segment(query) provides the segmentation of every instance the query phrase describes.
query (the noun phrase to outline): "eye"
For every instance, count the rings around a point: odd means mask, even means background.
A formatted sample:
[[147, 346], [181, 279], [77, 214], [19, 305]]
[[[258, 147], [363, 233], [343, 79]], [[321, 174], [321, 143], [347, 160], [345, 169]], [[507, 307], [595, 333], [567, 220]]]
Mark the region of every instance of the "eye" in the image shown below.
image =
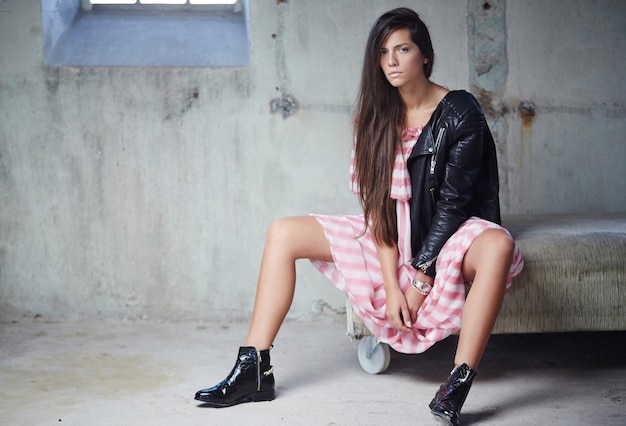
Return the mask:
[[400, 53], [407, 53], [409, 50], [409, 48], [405, 46], [401, 47], [399, 47], [398, 50]]
[[387, 54], [387, 50], [385, 49], [381, 49], [380, 54], [380, 56], [385, 56]]

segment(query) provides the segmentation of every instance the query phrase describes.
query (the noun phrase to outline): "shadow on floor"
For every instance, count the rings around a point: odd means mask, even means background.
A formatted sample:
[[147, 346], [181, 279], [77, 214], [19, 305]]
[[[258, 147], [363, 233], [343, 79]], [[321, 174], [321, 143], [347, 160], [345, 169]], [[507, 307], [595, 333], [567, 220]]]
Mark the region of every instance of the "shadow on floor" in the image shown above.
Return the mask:
[[[585, 332], [493, 335], [488, 344], [480, 366], [481, 380], [496, 378], [505, 370], [518, 372], [524, 370], [569, 368], [592, 369], [626, 366], [626, 332], [619, 331], [615, 332]], [[386, 374], [415, 374], [423, 380], [439, 381], [442, 369], [449, 369], [457, 346], [458, 336], [452, 336], [435, 345], [423, 354], [402, 354], [392, 350], [392, 360]]]

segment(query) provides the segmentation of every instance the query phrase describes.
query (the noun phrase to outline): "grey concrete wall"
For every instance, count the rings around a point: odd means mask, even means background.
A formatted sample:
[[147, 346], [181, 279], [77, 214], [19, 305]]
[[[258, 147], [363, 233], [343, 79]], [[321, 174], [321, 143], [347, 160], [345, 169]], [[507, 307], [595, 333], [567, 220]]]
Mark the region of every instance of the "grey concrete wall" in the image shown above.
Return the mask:
[[510, 115], [508, 131], [509, 189], [510, 209], [521, 212], [626, 211], [626, 82], [624, 78], [626, 59], [626, 1], [535, 1], [507, 2], [507, 12], [509, 73], [504, 98], [512, 108], [523, 102], [534, 106], [534, 118], [524, 114]]
[[[358, 84], [363, 47], [371, 24], [383, 12], [400, 4], [415, 7], [430, 26], [437, 55], [434, 80], [453, 88], [472, 88], [484, 104], [499, 141], [504, 212], [626, 211], [626, 157], [623, 65], [626, 61], [626, 3], [619, 1], [398, 1], [250, 2], [251, 66], [225, 69], [180, 68], [45, 68], [40, 1], [6, 0], [0, 6], [0, 307], [55, 318], [246, 319], [251, 308], [266, 227], [274, 218], [290, 214], [359, 212], [358, 204], [348, 190], [347, 175], [351, 137], [351, 111]], [[304, 318], [343, 307], [343, 296], [303, 261], [298, 264], [299, 282], [290, 317]], [[298, 101], [300, 109], [288, 118], [272, 112], [272, 100], [289, 95]]]

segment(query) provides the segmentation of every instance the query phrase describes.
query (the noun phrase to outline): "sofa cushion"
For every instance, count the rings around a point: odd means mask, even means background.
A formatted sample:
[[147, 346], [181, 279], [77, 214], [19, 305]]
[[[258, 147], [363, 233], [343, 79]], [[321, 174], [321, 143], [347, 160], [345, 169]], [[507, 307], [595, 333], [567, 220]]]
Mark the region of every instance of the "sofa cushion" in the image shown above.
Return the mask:
[[521, 275], [514, 279], [513, 285], [507, 294], [493, 333], [523, 333], [569, 331], [626, 330], [626, 213], [592, 214], [512, 215], [503, 217], [503, 224], [516, 239], [525, 261], [525, 268]]

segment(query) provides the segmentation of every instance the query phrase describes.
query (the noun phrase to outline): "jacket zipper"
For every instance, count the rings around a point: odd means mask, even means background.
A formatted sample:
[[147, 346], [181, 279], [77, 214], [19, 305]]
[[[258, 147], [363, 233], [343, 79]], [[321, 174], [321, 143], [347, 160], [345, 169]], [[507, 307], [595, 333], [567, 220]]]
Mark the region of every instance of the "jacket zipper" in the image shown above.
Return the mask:
[[417, 265], [417, 268], [422, 270], [424, 273], [426, 269], [430, 268], [430, 266], [434, 263], [437, 258], [437, 256], [430, 260], [429, 260]]
[[[431, 162], [430, 173], [434, 175], [435, 169], [437, 156], [439, 149], [443, 136], [445, 129], [443, 126], [439, 131], [435, 143], [434, 147], [434, 151], [432, 155]], [[426, 269], [430, 267], [437, 257], [434, 258], [416, 266], [419, 269]], [[433, 186], [430, 190], [431, 198], [435, 205], [435, 189]]]
[[434, 148], [434, 152], [432, 156], [431, 163], [430, 173], [434, 175], [435, 169], [437, 156], [439, 148], [443, 135], [445, 128], [441, 127], [438, 133]]

